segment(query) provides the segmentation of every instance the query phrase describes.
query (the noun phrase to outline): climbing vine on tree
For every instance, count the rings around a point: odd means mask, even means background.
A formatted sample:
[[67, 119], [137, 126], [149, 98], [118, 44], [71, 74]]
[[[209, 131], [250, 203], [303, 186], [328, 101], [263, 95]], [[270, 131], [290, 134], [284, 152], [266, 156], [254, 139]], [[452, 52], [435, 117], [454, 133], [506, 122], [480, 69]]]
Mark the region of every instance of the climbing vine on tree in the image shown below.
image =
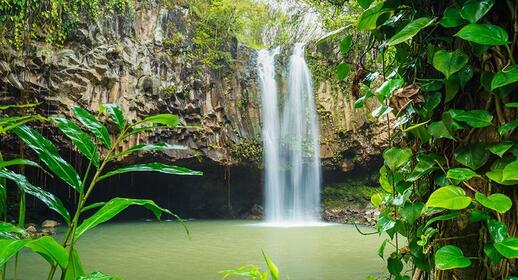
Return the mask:
[[[384, 163], [379, 172], [379, 182], [385, 192], [374, 194], [371, 201], [381, 212], [375, 231], [387, 237], [378, 250], [379, 257], [386, 259], [389, 276], [396, 279], [514, 279], [518, 276], [518, 211], [516, 206], [518, 179], [517, 108], [518, 66], [515, 61], [518, 32], [518, 2], [487, 0], [447, 1], [357, 0], [363, 9], [353, 26], [358, 32], [366, 32], [370, 37], [370, 42], [358, 64], [341, 63], [337, 69], [338, 78], [343, 79], [354, 75], [353, 87], [360, 88], [362, 94], [355, 103], [358, 109], [368, 99], [377, 99], [380, 105], [371, 114], [386, 123], [390, 146], [383, 154]], [[339, 50], [346, 54], [351, 45], [349, 37], [344, 37]], [[365, 66], [365, 58], [374, 57], [379, 67]]]

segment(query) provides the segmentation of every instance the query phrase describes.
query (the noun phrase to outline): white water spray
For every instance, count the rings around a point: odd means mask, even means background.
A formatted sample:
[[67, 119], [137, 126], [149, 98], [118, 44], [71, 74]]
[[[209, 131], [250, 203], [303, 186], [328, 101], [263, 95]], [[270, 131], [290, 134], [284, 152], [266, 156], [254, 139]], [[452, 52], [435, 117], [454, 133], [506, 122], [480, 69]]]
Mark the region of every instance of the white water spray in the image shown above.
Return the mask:
[[320, 194], [321, 177], [319, 151], [319, 135], [316, 110], [313, 98], [312, 81], [309, 69], [304, 59], [304, 44], [295, 44], [289, 64], [288, 91], [283, 107], [282, 120], [279, 126], [279, 120], [274, 62], [275, 52], [261, 51], [258, 59], [259, 74], [262, 92], [263, 116], [263, 142], [265, 162], [265, 214], [267, 223], [283, 226], [296, 225], [311, 225], [319, 222]]

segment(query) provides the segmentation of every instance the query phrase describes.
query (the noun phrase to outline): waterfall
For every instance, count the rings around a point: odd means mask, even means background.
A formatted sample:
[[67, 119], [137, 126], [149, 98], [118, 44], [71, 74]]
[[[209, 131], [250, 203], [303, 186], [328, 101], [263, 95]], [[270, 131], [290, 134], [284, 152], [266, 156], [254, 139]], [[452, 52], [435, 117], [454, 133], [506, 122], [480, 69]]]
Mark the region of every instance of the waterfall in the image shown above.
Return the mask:
[[288, 90], [282, 112], [282, 120], [279, 121], [277, 90], [275, 79], [274, 59], [276, 51], [271, 52], [264, 50], [260, 52], [258, 63], [259, 73], [262, 92], [263, 118], [263, 142], [265, 162], [265, 213], [267, 222], [279, 225], [308, 225], [319, 221], [321, 171], [320, 173], [319, 140], [319, 135], [316, 110], [314, 102], [311, 75], [304, 58], [304, 44], [295, 44], [289, 63]]

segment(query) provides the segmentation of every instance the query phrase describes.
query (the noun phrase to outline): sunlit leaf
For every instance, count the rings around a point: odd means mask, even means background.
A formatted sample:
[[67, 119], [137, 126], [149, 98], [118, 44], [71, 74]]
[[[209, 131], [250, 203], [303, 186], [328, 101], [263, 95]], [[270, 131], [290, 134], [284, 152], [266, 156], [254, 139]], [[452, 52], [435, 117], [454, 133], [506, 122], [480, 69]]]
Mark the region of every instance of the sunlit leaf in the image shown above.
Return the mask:
[[509, 39], [507, 32], [502, 27], [494, 25], [488, 24], [469, 24], [461, 29], [455, 36], [457, 36], [465, 40], [479, 44], [484, 45], [505, 45], [509, 43], [508, 39]]
[[475, 23], [479, 20], [491, 9], [495, 2], [494, 0], [470, 0], [463, 4], [463, 6], [460, 15], [471, 23]]
[[194, 171], [187, 168], [172, 165], [168, 165], [160, 163], [146, 163], [144, 164], [138, 164], [126, 166], [109, 172], [99, 177], [99, 181], [103, 180], [114, 175], [116, 175], [131, 172], [149, 172], [151, 171], [163, 173], [175, 175], [191, 175], [200, 176], [204, 174], [198, 171]]
[[154, 143], [152, 144], [142, 144], [136, 145], [121, 152], [114, 156], [114, 158], [118, 158], [131, 153], [142, 151], [155, 151], [174, 150], [183, 150], [188, 149], [184, 146], [180, 145], [173, 145], [166, 143]]
[[435, 254], [435, 261], [436, 267], [440, 270], [446, 270], [458, 268], [465, 268], [471, 266], [471, 261], [465, 257], [461, 249], [453, 245], [447, 245], [440, 248]]
[[56, 263], [62, 268], [66, 268], [68, 264], [68, 254], [64, 247], [57, 243], [53, 237], [49, 236], [45, 236], [37, 239], [32, 240], [25, 245], [28, 248], [44, 257], [51, 265]]
[[409, 23], [402, 29], [388, 40], [387, 45], [390, 46], [396, 45], [412, 38], [423, 29], [429, 26], [435, 22], [435, 18], [422, 17], [413, 21]]
[[471, 198], [466, 196], [465, 192], [462, 188], [455, 186], [446, 186], [438, 189], [433, 192], [430, 196], [426, 204], [427, 207], [435, 207], [447, 209], [452, 210], [458, 210], [463, 209], [469, 206], [471, 202]]
[[279, 274], [279, 270], [268, 255], [263, 251], [263, 256], [267, 264], [272, 280], [279, 280], [280, 278]]
[[404, 165], [411, 159], [412, 155], [413, 154], [411, 149], [409, 148], [402, 148], [392, 147], [384, 151], [383, 156], [386, 165], [393, 171], [395, 171]]
[[9, 259], [20, 251], [24, 247], [27, 242], [30, 242], [27, 240], [18, 240], [4, 239], [0, 239], [0, 266], [4, 265]]
[[447, 177], [458, 181], [465, 181], [470, 179], [474, 177], [481, 177], [477, 173], [470, 169], [466, 168], [450, 168], [447, 172]]
[[138, 122], [134, 125], [149, 124], [160, 124], [172, 128], [176, 127], [179, 123], [179, 117], [175, 115], [171, 114], [159, 114], [157, 115], [149, 116]]
[[494, 244], [495, 249], [503, 256], [510, 259], [518, 258], [518, 238], [514, 237], [507, 237], [502, 241]]
[[393, 14], [393, 9], [384, 8], [384, 3], [379, 3], [373, 6], [372, 6], [363, 12], [360, 16], [356, 25], [357, 28], [361, 30], [373, 30], [383, 23], [379, 19], [387, 15], [389, 16]]
[[499, 193], [494, 193], [487, 197], [483, 194], [479, 192], [478, 191], [475, 195], [476, 200], [480, 203], [485, 207], [491, 209], [500, 213], [504, 213], [511, 209], [512, 205], [512, 200], [507, 196], [503, 194]]
[[514, 143], [512, 142], [500, 142], [490, 146], [489, 149], [490, 152], [501, 157], [512, 147], [514, 146]]
[[505, 166], [503, 170], [502, 177], [503, 180], [506, 181], [514, 181], [518, 180], [518, 160], [513, 162], [512, 162]]

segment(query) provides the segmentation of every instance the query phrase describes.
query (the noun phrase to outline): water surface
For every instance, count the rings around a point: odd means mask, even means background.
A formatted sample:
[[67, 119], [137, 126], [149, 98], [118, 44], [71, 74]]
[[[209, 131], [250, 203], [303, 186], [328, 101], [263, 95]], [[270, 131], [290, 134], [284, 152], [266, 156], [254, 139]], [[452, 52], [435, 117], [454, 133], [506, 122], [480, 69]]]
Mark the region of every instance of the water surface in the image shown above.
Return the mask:
[[[248, 264], [255, 264], [266, 269], [261, 254], [261, 249], [268, 253], [280, 269], [282, 279], [300, 280], [321, 279], [364, 279], [369, 275], [378, 275], [384, 268], [383, 260], [376, 256], [376, 251], [383, 239], [377, 235], [361, 236], [352, 225], [340, 225], [309, 227], [290, 227], [280, 228], [264, 226], [248, 221], [192, 221], [187, 223], [190, 231], [190, 241], [186, 236], [182, 226], [175, 222], [154, 222], [112, 223], [99, 226], [82, 236], [78, 243], [78, 247], [86, 272], [101, 271], [107, 274], [120, 276], [124, 279], [132, 280], [151, 279], [221, 279], [218, 271]], [[24, 251], [21, 255], [20, 279], [46, 279], [48, 266], [42, 258], [29, 251]]]

